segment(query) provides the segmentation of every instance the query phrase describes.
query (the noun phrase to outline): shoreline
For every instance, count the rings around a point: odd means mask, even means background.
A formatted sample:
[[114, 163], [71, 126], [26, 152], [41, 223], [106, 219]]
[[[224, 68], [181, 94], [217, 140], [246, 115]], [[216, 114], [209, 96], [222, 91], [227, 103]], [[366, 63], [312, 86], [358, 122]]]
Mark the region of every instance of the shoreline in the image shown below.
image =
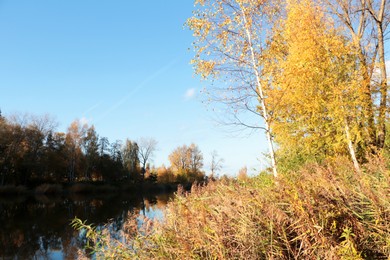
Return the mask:
[[146, 182], [144, 183], [122, 182], [109, 183], [99, 182], [83, 182], [65, 183], [43, 183], [32, 186], [22, 185], [8, 185], [0, 186], [0, 197], [32, 195], [51, 195], [55, 196], [59, 195], [78, 194], [105, 194], [128, 193], [135, 194], [150, 193], [173, 192], [177, 191], [178, 187], [181, 186], [186, 190], [190, 190], [193, 183], [150, 183]]

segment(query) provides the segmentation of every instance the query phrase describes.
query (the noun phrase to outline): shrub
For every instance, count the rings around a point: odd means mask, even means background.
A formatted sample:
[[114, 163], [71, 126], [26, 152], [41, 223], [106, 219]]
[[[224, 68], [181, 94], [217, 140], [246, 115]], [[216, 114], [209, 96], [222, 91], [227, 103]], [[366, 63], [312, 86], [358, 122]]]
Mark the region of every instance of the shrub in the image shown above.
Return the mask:
[[165, 168], [167, 167], [163, 166], [159, 168], [158, 167], [157, 174], [157, 182], [162, 183], [172, 183], [176, 181], [176, 180], [175, 176], [170, 168]]
[[240, 169], [238, 173], [237, 178], [240, 181], [247, 181], [248, 179], [247, 171], [247, 167], [244, 167]]

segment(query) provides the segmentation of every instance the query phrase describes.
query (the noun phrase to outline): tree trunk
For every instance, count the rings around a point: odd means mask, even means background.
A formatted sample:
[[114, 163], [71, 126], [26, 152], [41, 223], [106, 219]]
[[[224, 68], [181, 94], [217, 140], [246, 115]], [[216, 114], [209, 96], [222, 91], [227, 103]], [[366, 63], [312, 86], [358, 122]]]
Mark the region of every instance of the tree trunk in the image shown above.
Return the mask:
[[345, 131], [348, 147], [350, 155], [354, 165], [354, 167], [357, 173], [360, 174], [361, 172], [359, 164], [357, 160], [355, 152], [351, 138], [350, 133], [349, 126], [347, 120], [345, 120]]
[[378, 36], [378, 45], [379, 63], [379, 67], [381, 75], [380, 90], [381, 97], [380, 102], [379, 112], [378, 125], [378, 132], [377, 145], [379, 149], [383, 148], [385, 143], [386, 129], [386, 121], [387, 99], [387, 77], [385, 60], [384, 43], [382, 27], [382, 22], [377, 22]]
[[254, 51], [252, 43], [251, 35], [245, 13], [241, 5], [240, 6], [242, 12], [244, 25], [251, 56], [251, 65], [255, 75], [256, 79], [257, 90], [260, 98], [260, 103], [262, 111], [262, 115], [264, 119], [265, 128], [269, 149], [269, 153], [271, 160], [271, 165], [273, 170], [273, 174], [275, 178], [278, 176], [275, 157], [275, 153], [272, 139], [270, 126], [269, 124], [268, 111], [266, 106], [265, 101], [262, 85], [260, 80], [260, 76], [258, 71], [258, 67], [256, 63]]
[[377, 144], [376, 138], [377, 131], [376, 131], [374, 115], [373, 102], [371, 92], [371, 85], [370, 83], [372, 78], [369, 73], [366, 59], [364, 56], [362, 48], [360, 44], [360, 39], [357, 43], [359, 50], [359, 59], [362, 65], [363, 83], [362, 87], [364, 95], [363, 98], [366, 105], [362, 112], [367, 123], [368, 124], [367, 129], [369, 139], [367, 143], [371, 152], [376, 153], [374, 148]]

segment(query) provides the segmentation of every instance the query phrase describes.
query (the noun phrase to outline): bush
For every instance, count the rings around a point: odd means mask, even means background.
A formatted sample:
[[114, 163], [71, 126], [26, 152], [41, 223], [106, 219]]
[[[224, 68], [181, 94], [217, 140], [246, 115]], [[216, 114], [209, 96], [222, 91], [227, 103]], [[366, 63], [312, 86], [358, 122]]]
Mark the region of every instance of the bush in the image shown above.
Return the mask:
[[163, 166], [163, 167], [158, 168], [157, 173], [157, 182], [162, 183], [174, 183], [176, 180], [175, 176], [171, 169]]

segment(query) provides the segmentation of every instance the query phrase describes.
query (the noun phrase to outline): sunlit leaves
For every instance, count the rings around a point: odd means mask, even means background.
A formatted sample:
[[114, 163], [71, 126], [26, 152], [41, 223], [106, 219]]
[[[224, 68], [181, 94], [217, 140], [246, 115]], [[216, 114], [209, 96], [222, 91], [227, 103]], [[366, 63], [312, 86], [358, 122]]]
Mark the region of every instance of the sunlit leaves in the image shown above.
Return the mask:
[[[378, 87], [370, 81], [376, 54], [372, 45], [374, 41], [362, 41], [370, 35], [364, 31], [368, 28], [375, 28], [372, 18], [381, 10], [369, 10], [371, 2], [345, 1], [336, 1], [333, 6], [331, 1], [288, 0], [284, 1], [236, 0], [205, 0], [196, 2], [201, 5], [187, 23], [188, 27], [193, 30], [195, 38], [194, 47], [196, 55], [192, 62], [196, 73], [206, 79], [213, 78], [214, 85], [205, 92], [210, 94], [210, 99], [226, 105], [228, 113], [230, 112], [235, 125], [264, 129], [272, 147], [272, 140], [276, 140], [281, 152], [294, 150], [313, 158], [320, 158], [349, 153], [353, 159], [355, 149], [359, 154], [359, 158], [363, 160], [368, 147], [375, 145], [380, 148], [382, 128], [375, 137], [374, 124], [381, 125], [385, 92], [382, 85], [382, 90], [377, 98]], [[263, 118], [263, 126], [242, 121], [242, 112], [248, 112]], [[348, 37], [348, 30], [353, 34]]]
[[269, 50], [270, 57], [267, 69], [269, 81], [268, 103], [274, 110], [272, 125], [276, 138], [282, 149], [291, 149], [291, 147], [300, 147], [301, 151], [307, 154], [334, 156], [333, 155], [347, 152], [346, 146], [345, 123], [351, 125], [354, 141], [358, 143], [360, 134], [357, 128], [360, 112], [364, 107], [359, 90], [358, 80], [355, 72], [357, 56], [348, 42], [334, 27], [332, 21], [327, 17], [322, 9], [311, 1], [289, 1], [287, 8], [287, 15], [282, 24], [280, 31], [276, 31]]
[[[257, 129], [258, 128], [265, 130], [269, 145], [271, 161], [275, 176], [277, 175], [271, 133], [269, 126], [269, 112], [266, 107], [265, 96], [261, 81], [263, 66], [263, 52], [266, 47], [267, 30], [273, 29], [266, 24], [276, 13], [278, 1], [230, 0], [214, 1], [210, 0], [201, 1], [202, 7], [195, 11], [193, 17], [187, 21], [187, 26], [192, 30], [195, 37], [194, 46], [196, 53], [195, 58], [192, 62], [196, 73], [205, 78], [211, 77], [222, 83], [222, 87], [211, 88], [211, 99], [225, 105], [230, 113], [233, 124]], [[241, 111], [263, 118], [264, 127], [255, 122], [255, 124], [247, 123], [242, 120]], [[261, 111], [256, 107], [259, 101], [261, 105]]]

